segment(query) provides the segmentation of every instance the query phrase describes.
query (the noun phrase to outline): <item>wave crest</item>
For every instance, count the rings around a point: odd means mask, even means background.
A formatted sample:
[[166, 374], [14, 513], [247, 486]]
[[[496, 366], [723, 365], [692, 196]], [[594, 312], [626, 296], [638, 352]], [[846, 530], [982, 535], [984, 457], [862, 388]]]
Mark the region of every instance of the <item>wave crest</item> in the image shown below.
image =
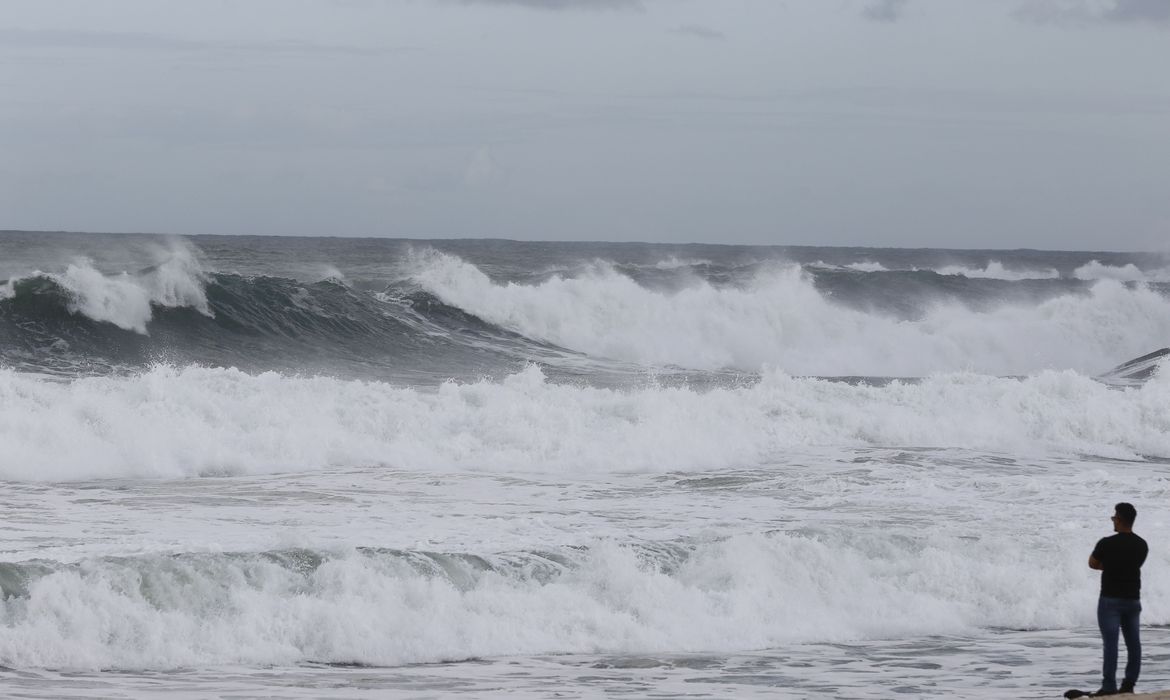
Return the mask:
[[84, 315], [93, 321], [110, 323], [122, 329], [147, 335], [147, 325], [153, 317], [153, 306], [174, 308], [191, 307], [208, 316], [212, 316], [205, 289], [207, 278], [193, 246], [175, 238], [168, 247], [155, 246], [157, 263], [139, 271], [108, 275], [96, 269], [89, 259], [81, 258], [67, 265], [63, 272], [55, 273], [36, 271], [22, 278], [11, 279], [1, 288], [0, 299], [16, 297], [22, 280], [37, 278], [48, 280], [64, 291], [68, 312]]

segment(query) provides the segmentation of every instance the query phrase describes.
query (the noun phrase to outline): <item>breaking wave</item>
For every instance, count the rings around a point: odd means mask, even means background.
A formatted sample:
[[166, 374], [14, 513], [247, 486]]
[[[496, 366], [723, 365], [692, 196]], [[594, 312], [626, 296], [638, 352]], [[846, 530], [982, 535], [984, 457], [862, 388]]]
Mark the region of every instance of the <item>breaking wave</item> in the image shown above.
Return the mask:
[[[780, 532], [711, 541], [622, 544], [601, 540], [586, 548], [471, 554], [368, 549], [328, 552], [293, 550], [254, 553], [151, 555], [85, 560], [72, 565], [49, 562], [0, 564], [0, 658], [7, 666], [67, 669], [168, 669], [196, 666], [293, 664], [307, 662], [389, 665], [523, 654], [700, 652], [772, 648], [783, 644], [966, 633], [985, 627], [1062, 627], [1091, 624], [1080, 577], [1084, 554], [1067, 541], [987, 540], [929, 532], [915, 537], [863, 529], [857, 532]], [[1157, 578], [1143, 592], [1148, 599], [1166, 599], [1170, 585]], [[1028, 576], [1020, 576], [1020, 559], [1029, 560]]]
[[160, 366], [136, 376], [82, 378], [66, 382], [0, 369], [0, 479], [37, 481], [290, 472], [356, 465], [435, 470], [525, 471], [546, 473], [695, 470], [768, 465], [787, 449], [810, 446], [898, 446], [953, 447], [1032, 454], [1088, 454], [1119, 458], [1170, 457], [1170, 374], [1157, 374], [1140, 388], [1114, 389], [1071, 371], [1048, 371], [1020, 380], [969, 374], [938, 375], [919, 382], [869, 386], [769, 374], [753, 385], [700, 391], [683, 386], [618, 390], [549, 383], [535, 365], [500, 382], [447, 383], [435, 390], [405, 388], [383, 383], [191, 367], [182, 369]]
[[1083, 293], [1069, 292], [1033, 305], [1004, 304], [982, 312], [952, 300], [932, 303], [920, 319], [844, 306], [820, 290], [811, 276], [795, 265], [771, 266], [740, 286], [719, 286], [699, 280], [680, 290], [652, 290], [602, 264], [577, 277], [553, 277], [539, 284], [496, 283], [474, 266], [452, 256], [434, 253], [421, 261], [413, 278], [445, 302], [522, 335], [595, 356], [649, 365], [671, 365], [701, 369], [735, 368], [752, 371], [770, 367], [801, 375], [921, 376], [933, 372], [963, 370], [1001, 374], [1022, 374], [1049, 367], [1070, 367], [1086, 372], [1100, 371], [1127, 357], [1161, 346], [1170, 335], [1170, 301], [1157, 292], [1112, 281], [1096, 282]]
[[167, 250], [159, 247], [157, 264], [135, 273], [124, 272], [117, 275], [106, 275], [95, 268], [92, 261], [83, 258], [70, 263], [62, 273], [34, 272], [25, 277], [10, 279], [0, 289], [0, 300], [12, 299], [22, 292], [35, 293], [46, 289], [56, 292], [62, 299], [67, 310], [99, 322], [107, 322], [119, 328], [145, 335], [156, 308], [191, 307], [205, 315], [211, 315], [205, 290], [207, 276], [201, 266], [194, 248], [175, 239]]

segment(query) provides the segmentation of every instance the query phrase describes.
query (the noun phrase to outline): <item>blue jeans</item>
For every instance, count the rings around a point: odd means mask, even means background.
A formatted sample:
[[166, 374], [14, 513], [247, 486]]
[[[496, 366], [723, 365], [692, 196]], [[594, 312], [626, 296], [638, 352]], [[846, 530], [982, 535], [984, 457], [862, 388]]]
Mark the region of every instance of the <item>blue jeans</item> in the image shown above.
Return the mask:
[[1120, 629], [1125, 641], [1127, 650], [1127, 661], [1124, 680], [1130, 684], [1136, 684], [1140, 672], [1141, 658], [1141, 645], [1139, 635], [1140, 600], [1108, 597], [1099, 597], [1097, 616], [1104, 647], [1102, 689], [1108, 691], [1117, 691], [1116, 676], [1118, 653], [1118, 633]]

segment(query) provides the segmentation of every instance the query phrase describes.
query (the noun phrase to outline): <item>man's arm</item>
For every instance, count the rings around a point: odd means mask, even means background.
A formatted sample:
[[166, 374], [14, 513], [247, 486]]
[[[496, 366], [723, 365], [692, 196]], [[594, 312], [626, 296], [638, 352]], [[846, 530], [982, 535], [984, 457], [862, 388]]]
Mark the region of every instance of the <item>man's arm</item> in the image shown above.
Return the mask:
[[1108, 542], [1106, 538], [1102, 538], [1097, 542], [1088, 559], [1088, 567], [1094, 570], [1103, 570], [1103, 560], [1109, 558], [1105, 556]]

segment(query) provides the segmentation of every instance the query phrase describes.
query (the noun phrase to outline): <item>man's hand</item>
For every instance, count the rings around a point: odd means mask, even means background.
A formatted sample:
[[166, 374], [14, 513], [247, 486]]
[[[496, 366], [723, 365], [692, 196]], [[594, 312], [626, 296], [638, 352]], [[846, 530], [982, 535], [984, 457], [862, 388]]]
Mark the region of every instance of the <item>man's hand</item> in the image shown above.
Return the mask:
[[1103, 568], [1102, 563], [1091, 554], [1088, 560], [1088, 564], [1089, 568], [1096, 570], [1102, 570]]

